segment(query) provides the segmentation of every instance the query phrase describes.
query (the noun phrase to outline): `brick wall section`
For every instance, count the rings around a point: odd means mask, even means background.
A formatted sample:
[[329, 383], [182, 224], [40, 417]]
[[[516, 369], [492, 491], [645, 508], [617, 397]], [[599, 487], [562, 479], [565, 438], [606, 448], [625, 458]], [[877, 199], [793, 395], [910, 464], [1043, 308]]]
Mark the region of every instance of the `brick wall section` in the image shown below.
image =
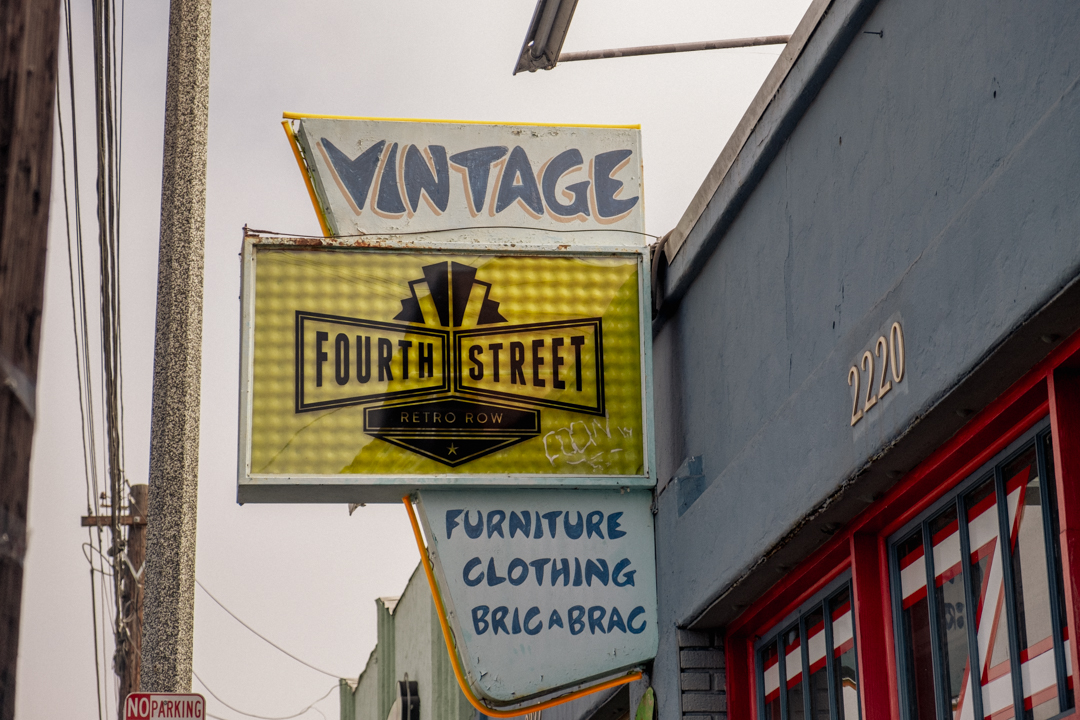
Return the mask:
[[722, 633], [703, 632], [678, 629], [682, 719], [687, 720], [726, 720], [727, 714], [725, 675], [725, 657]]

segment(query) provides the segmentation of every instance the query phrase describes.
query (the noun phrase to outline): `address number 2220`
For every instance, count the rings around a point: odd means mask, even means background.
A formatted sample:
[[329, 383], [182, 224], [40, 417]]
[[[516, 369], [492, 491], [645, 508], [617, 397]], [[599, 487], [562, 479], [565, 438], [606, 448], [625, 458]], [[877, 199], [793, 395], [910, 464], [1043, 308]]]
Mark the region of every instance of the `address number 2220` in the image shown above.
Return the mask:
[[[853, 426], [892, 389], [894, 383], [899, 384], [904, 379], [905, 369], [905, 353], [903, 331], [899, 322], [893, 322], [887, 336], [879, 336], [872, 352], [868, 350], [864, 352], [859, 363], [851, 366], [848, 372], [848, 387], [854, 387], [850, 424]], [[875, 363], [876, 359], [880, 368], [879, 372], [875, 373]], [[865, 379], [865, 391], [862, 390], [862, 384]]]

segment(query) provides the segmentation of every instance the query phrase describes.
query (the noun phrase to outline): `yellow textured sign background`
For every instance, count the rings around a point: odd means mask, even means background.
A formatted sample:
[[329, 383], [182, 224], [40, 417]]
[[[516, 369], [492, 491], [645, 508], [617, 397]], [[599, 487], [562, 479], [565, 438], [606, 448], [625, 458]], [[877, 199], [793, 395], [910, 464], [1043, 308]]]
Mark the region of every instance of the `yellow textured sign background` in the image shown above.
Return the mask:
[[[256, 475], [291, 475], [351, 473], [382, 476], [410, 474], [457, 474], [644, 475], [638, 274], [636, 258], [473, 255], [362, 250], [261, 248], [256, 251], [251, 427], [251, 474]], [[393, 317], [402, 312], [402, 300], [411, 297], [410, 282], [424, 279], [423, 266], [447, 261], [475, 267], [476, 281], [491, 284], [489, 296], [507, 322], [479, 327], [495, 329], [509, 325], [602, 317], [605, 417], [532, 405], [526, 400], [492, 399], [499, 404], [539, 409], [542, 429], [538, 436], [454, 468], [370, 436], [363, 429], [364, 409], [380, 406], [379, 402], [296, 413], [296, 313], [300, 311], [397, 324]], [[364, 392], [392, 392], [420, 387], [416, 377], [378, 382], [374, 374]], [[421, 300], [427, 328], [440, 328], [428, 298]], [[476, 330], [476, 311], [470, 311], [460, 331]], [[446, 391], [411, 399], [447, 397]], [[485, 402], [484, 398], [455, 397]], [[461, 361], [467, 373], [468, 359]]]

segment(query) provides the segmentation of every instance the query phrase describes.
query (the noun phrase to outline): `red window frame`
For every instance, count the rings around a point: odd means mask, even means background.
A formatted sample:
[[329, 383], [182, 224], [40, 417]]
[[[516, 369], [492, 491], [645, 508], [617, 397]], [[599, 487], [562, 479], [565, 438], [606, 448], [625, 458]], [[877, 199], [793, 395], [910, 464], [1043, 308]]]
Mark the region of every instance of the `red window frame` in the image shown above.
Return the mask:
[[[900, 714], [886, 538], [911, 521], [1049, 414], [1053, 441], [1066, 616], [1069, 629], [1080, 627], [1080, 402], [1080, 331], [1065, 341], [868, 508], [728, 625], [725, 635], [728, 714], [730, 720], [758, 720], [754, 641], [845, 572], [851, 570], [861, 711], [863, 720], [899, 720]], [[1080, 642], [1069, 643], [1073, 687], [1080, 687]]]

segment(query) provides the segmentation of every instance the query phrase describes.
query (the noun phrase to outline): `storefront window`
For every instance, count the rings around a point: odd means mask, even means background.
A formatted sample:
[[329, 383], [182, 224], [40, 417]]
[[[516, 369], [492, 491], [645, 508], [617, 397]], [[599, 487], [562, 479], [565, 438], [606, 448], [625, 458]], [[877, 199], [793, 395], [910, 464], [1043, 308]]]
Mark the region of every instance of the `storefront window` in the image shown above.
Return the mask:
[[1064, 622], [1060, 562], [1057, 540], [1053, 469], [1049, 432], [1044, 430], [970, 483], [963, 483], [945, 506], [936, 508], [893, 543], [894, 603], [899, 641], [901, 706], [907, 720], [1048, 719], [1073, 706], [1073, 694], [1066, 681], [1067, 629]]
[[797, 621], [786, 626], [759, 646], [757, 667], [759, 692], [760, 718], [774, 720], [859, 720], [859, 701], [850, 587], [846, 583], [803, 608]]

